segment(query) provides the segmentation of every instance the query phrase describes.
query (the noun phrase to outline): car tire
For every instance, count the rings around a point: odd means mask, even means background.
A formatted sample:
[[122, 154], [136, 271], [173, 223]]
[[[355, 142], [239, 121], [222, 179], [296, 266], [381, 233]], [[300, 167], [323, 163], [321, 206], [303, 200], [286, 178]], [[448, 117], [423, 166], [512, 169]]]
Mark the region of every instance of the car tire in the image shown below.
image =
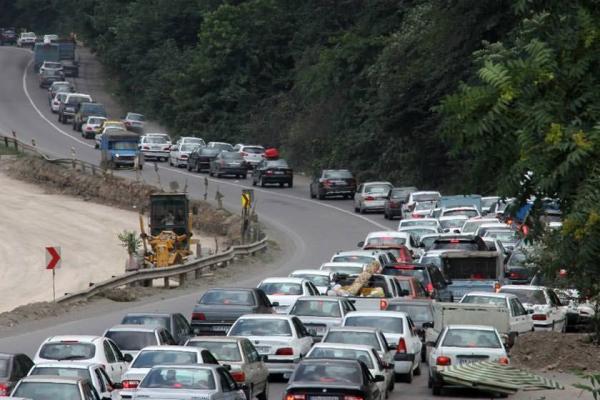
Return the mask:
[[396, 374], [396, 379], [403, 382], [411, 384], [412, 382], [413, 375], [411, 370], [409, 373], [403, 374]]
[[265, 183], [262, 177], [262, 175], [259, 179], [259, 184], [261, 187], [265, 187]]
[[317, 196], [319, 200], [323, 200], [325, 199], [325, 195], [321, 192], [319, 190], [318, 195], [319, 196]]
[[282, 182], [280, 182], [279, 185], [279, 187], [284, 187], [284, 183]]
[[417, 368], [415, 368], [414, 373], [415, 376], [420, 376], [421, 374], [421, 363], [420, 360], [417, 366]]
[[366, 212], [366, 211], [363, 207], [361, 203], [359, 210], [360, 215], [361, 214], [365, 214]]
[[314, 199], [316, 197], [313, 193], [312, 186], [309, 186], [309, 195], [311, 199]]
[[293, 187], [293, 181], [289, 181], [291, 182], [288, 182], [288, 187], [291, 188]]
[[357, 208], [355, 204], [354, 209], [355, 213], [359, 213], [360, 210], [358, 206]]
[[265, 383], [265, 386], [264, 391], [256, 395], [257, 399], [258, 400], [268, 400], [269, 386], [269, 384], [268, 379]]
[[257, 186], [257, 182], [253, 179], [252, 180], [252, 186]]
[[390, 218], [387, 212], [385, 210], [384, 212], [384, 219], [390, 219]]

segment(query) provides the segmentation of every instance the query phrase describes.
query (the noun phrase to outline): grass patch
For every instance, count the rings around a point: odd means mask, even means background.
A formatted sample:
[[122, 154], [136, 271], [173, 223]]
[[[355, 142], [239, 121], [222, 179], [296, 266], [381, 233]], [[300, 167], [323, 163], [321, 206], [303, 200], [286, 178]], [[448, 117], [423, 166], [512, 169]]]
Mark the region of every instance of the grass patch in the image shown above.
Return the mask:
[[20, 153], [12, 146], [7, 147], [4, 142], [0, 141], [0, 155], [17, 155]]

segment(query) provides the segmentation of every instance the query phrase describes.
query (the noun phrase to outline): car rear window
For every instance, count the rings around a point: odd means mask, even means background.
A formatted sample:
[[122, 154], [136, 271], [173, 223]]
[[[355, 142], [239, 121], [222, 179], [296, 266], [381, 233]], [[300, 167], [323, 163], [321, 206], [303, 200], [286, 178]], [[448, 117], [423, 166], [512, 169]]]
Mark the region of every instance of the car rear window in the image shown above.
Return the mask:
[[[215, 381], [212, 371], [207, 369], [195, 369], [173, 368], [164, 367], [155, 369], [149, 372], [140, 384], [140, 388], [160, 388], [169, 389], [170, 393], [177, 388], [192, 390], [195, 394], [197, 390], [216, 390]], [[204, 398], [199, 396], [195, 397], [192, 394], [192, 397], [184, 396], [188, 398]]]
[[317, 275], [298, 273], [300, 274], [292, 274], [291, 276], [299, 278], [303, 278], [308, 280], [312, 282], [315, 286], [329, 286], [330, 282], [330, 277], [326, 275]]
[[250, 291], [236, 290], [220, 290], [216, 291], [208, 291], [202, 296], [199, 302], [200, 304], [213, 305], [238, 305], [251, 306], [255, 305], [254, 297]]
[[403, 318], [397, 317], [368, 316], [367, 316], [347, 316], [344, 322], [344, 326], [371, 327], [380, 329], [384, 332], [391, 333], [403, 333]]
[[266, 167], [269, 168], [289, 168], [287, 163], [285, 160], [281, 159], [277, 160], [271, 160], [266, 163]]
[[373, 363], [368, 351], [362, 350], [347, 349], [331, 348], [325, 348], [319, 347], [313, 349], [310, 354], [307, 358], [317, 358], [340, 359], [352, 359], [361, 361], [370, 369], [374, 369]]
[[506, 301], [503, 297], [482, 296], [468, 295], [461, 299], [461, 303], [477, 304], [481, 304], [501, 306], [506, 307]]
[[126, 351], [132, 351], [139, 350], [145, 347], [159, 344], [157, 340], [156, 335], [152, 332], [121, 331], [107, 331], [106, 337], [110, 338], [118, 345], [119, 349]]
[[348, 274], [353, 275], [357, 275], [361, 273], [365, 269], [362, 267], [348, 266], [326, 266], [321, 269], [323, 270], [332, 272]]
[[390, 191], [391, 187], [388, 185], [366, 185], [364, 189], [364, 192], [368, 194], [386, 194]]
[[78, 385], [69, 383], [39, 382], [22, 382], [12, 394], [11, 397], [16, 397], [32, 399], [81, 399], [81, 396]]
[[309, 300], [298, 300], [290, 311], [290, 315], [319, 317], [333, 317], [337, 318], [341, 317], [341, 313], [338, 301]]
[[331, 383], [335, 382], [351, 384], [356, 384], [362, 381], [362, 372], [357, 364], [337, 364], [329, 363], [325, 364], [319, 363], [308, 363], [299, 365], [294, 376], [293, 381]]
[[381, 237], [374, 237], [368, 238], [365, 244], [365, 247], [372, 246], [397, 246], [406, 244], [406, 238], [400, 237], [379, 236]]
[[40, 357], [44, 359], [59, 360], [79, 360], [90, 359], [94, 357], [96, 349], [94, 344], [90, 343], [69, 342], [65, 341], [66, 342], [53, 342], [44, 344], [40, 351]]
[[147, 350], [139, 353], [131, 366], [133, 368], [152, 368], [153, 366], [162, 364], [169, 365], [177, 365], [196, 364], [198, 361], [196, 353], [192, 352], [165, 350]]
[[404, 304], [406, 303], [399, 304], [395, 304], [391, 303], [393, 304], [389, 304], [386, 310], [389, 311], [398, 311], [407, 313], [413, 321], [422, 322], [433, 321], [433, 315], [431, 307], [427, 305], [422, 305]]
[[432, 245], [430, 249], [433, 250], [458, 250], [477, 251], [479, 250], [479, 246], [476, 242], [472, 241], [456, 240], [441, 240], [437, 239]]
[[9, 360], [7, 359], [0, 358], [0, 377], [7, 377], [9, 373]]
[[137, 315], [127, 315], [122, 319], [121, 323], [131, 325], [140, 325], [156, 327], [161, 327], [166, 329], [170, 329], [169, 317], [165, 316], [159, 316]]
[[224, 152], [223, 151], [222, 156], [224, 159], [232, 159], [230, 160], [239, 159], [243, 159], [241, 153], [233, 152]]
[[89, 380], [91, 383], [92, 379], [89, 370], [86, 368], [76, 368], [54, 367], [50, 367], [35, 365], [30, 374], [33, 375], [47, 375], [65, 377], [77, 377]]
[[261, 154], [265, 152], [265, 149], [261, 147], [254, 147], [245, 146], [242, 150], [243, 152], [255, 154]]
[[434, 193], [429, 193], [425, 194], [413, 194], [413, 198], [412, 198], [414, 202], [428, 202], [437, 201], [440, 197], [438, 194]]
[[375, 333], [371, 332], [359, 332], [337, 331], [332, 331], [327, 334], [323, 340], [323, 342], [333, 343], [337, 343], [365, 345], [369, 345], [377, 350], [381, 350], [381, 347]]
[[302, 285], [297, 283], [275, 282], [265, 282], [258, 287], [263, 290], [267, 295], [302, 295], [303, 291], [302, 289]]
[[332, 262], [347, 262], [362, 263], [366, 264], [370, 263], [375, 260], [375, 257], [371, 256], [353, 255], [341, 255], [337, 256], [333, 256]]
[[443, 212], [443, 216], [466, 216], [470, 218], [478, 216], [480, 214], [475, 210], [468, 210], [462, 209], [464, 210], [448, 210]]
[[163, 144], [167, 143], [166, 139], [162, 137], [154, 136], [156, 137], [148, 137], [145, 139], [145, 143], [158, 144]]
[[286, 319], [238, 319], [236, 323], [233, 325], [228, 334], [230, 336], [277, 336], [288, 337], [292, 336], [290, 324]]
[[424, 221], [421, 219], [416, 219], [412, 220], [406, 220], [401, 222], [400, 226], [401, 228], [408, 227], [420, 226], [437, 227], [437, 221], [433, 221], [429, 220], [430, 221]]
[[329, 179], [349, 179], [353, 178], [352, 174], [348, 171], [344, 170], [335, 170], [331, 171], [326, 171], [323, 173], [323, 177]]
[[237, 342], [214, 341], [194, 340], [188, 343], [187, 346], [195, 347], [204, 348], [210, 351], [215, 357], [219, 361], [228, 361], [237, 362], [242, 361], [240, 350]]
[[441, 346], [448, 347], [484, 348], [501, 348], [501, 344], [498, 337], [494, 331], [482, 330], [460, 329], [451, 329], [446, 334]]
[[538, 304], [543, 305], [547, 304], [546, 299], [542, 290], [531, 290], [523, 289], [525, 290], [515, 289], [501, 288], [499, 293], [506, 293], [515, 294], [523, 304], [527, 303], [528, 304]]
[[417, 268], [408, 266], [406, 267], [384, 267], [382, 272], [384, 275], [399, 276], [410, 276], [414, 277], [422, 283], [426, 287], [430, 282], [429, 276], [423, 268]]

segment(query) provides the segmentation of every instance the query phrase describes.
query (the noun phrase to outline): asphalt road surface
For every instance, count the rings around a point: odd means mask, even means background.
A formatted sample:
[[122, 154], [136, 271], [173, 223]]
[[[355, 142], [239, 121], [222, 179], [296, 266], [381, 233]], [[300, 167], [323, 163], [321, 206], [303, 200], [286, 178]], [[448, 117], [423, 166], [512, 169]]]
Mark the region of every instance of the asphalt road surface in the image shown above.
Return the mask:
[[[398, 222], [386, 221], [381, 214], [361, 215], [353, 213], [352, 202], [348, 200], [334, 200], [318, 201], [309, 199], [308, 182], [304, 177], [295, 177], [295, 188], [254, 188], [258, 214], [261, 221], [266, 224], [272, 237], [277, 240], [284, 238], [293, 245], [287, 247], [284, 259], [280, 260], [267, 275], [274, 276], [287, 275], [291, 270], [302, 267], [314, 268], [327, 261], [335, 251], [352, 249], [370, 231], [395, 228]], [[73, 149], [79, 159], [98, 164], [100, 157], [91, 140], [84, 139], [68, 125], [57, 122], [57, 116], [49, 111], [47, 91], [39, 88], [37, 78], [31, 66], [32, 52], [14, 47], [0, 47], [0, 133], [7, 134], [14, 130], [20, 139], [29, 142], [34, 138], [39, 148], [50, 154], [69, 158]], [[124, 312], [132, 311], [178, 311], [189, 316], [198, 293], [162, 300], [158, 302], [125, 306], [118, 311], [102, 312], [91, 310], [85, 315], [75, 320], [49, 319], [24, 332], [18, 332], [11, 336], [0, 338], [0, 351], [22, 351], [32, 355], [42, 340], [55, 334], [101, 334], [107, 328], [117, 323]], [[161, 163], [158, 170], [163, 186], [167, 187], [169, 182], [176, 181], [182, 189], [186, 185], [191, 196], [200, 198], [204, 191], [204, 174], [189, 173], [185, 170], [170, 167], [165, 163]], [[241, 188], [252, 188], [250, 180], [217, 179], [209, 178], [209, 200], [213, 198], [217, 186], [224, 195], [224, 205], [231, 210], [240, 210]], [[415, 378], [412, 384], [398, 383], [390, 399], [423, 399], [431, 396], [426, 384], [426, 369], [423, 375]], [[454, 390], [448, 392], [449, 398], [489, 398], [490, 396], [476, 391]], [[264, 276], [244, 276], [231, 285], [255, 286]], [[149, 183], [157, 183], [157, 176], [150, 163], [146, 165], [142, 173], [143, 179]], [[285, 385], [281, 383], [271, 384], [270, 399], [281, 399]], [[539, 399], [542, 393], [535, 393], [517, 396], [524, 399]], [[120, 174], [134, 178], [134, 172], [121, 171]], [[547, 399], [553, 397], [554, 393], [544, 393]], [[85, 70], [77, 81], [85, 80]]]

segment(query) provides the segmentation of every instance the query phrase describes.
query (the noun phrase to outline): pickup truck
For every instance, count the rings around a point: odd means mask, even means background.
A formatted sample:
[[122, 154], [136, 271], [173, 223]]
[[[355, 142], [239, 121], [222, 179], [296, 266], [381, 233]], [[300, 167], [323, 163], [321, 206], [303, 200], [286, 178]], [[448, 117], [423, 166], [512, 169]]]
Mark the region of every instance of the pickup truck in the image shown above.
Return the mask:
[[498, 287], [504, 284], [504, 272], [502, 255], [495, 251], [472, 251], [449, 251], [440, 254], [442, 269], [444, 275], [448, 282], [448, 289], [452, 291], [454, 301], [460, 300], [464, 294], [474, 291], [495, 292]]
[[279, 306], [271, 303], [263, 290], [256, 288], [213, 288], [204, 293], [194, 307], [190, 324], [195, 334], [199, 336], [206, 335], [226, 335], [228, 330], [239, 317], [246, 314], [275, 314], [274, 306]]
[[396, 298], [410, 294], [403, 291], [396, 279], [392, 276], [376, 274], [370, 277], [360, 290], [358, 296], [349, 296], [345, 294], [343, 288], [353, 284], [357, 276], [344, 276], [339, 279], [333, 289], [327, 293], [345, 297], [354, 304], [356, 311], [371, 311], [385, 309], [382, 305], [386, 303], [390, 299]]

